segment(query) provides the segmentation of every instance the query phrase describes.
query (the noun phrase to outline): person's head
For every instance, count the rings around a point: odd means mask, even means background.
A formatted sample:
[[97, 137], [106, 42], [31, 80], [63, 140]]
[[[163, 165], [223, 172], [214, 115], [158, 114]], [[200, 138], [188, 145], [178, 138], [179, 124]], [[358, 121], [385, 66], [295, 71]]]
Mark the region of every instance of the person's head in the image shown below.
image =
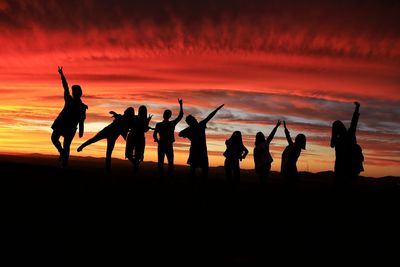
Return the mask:
[[332, 134], [336, 136], [339, 136], [345, 134], [346, 130], [346, 128], [344, 124], [340, 120], [336, 120], [332, 125]]
[[172, 114], [171, 110], [168, 109], [164, 111], [163, 115], [163, 119], [167, 121], [171, 118]]
[[260, 144], [265, 141], [265, 136], [262, 132], [258, 132], [256, 135], [256, 142], [254, 143], [256, 146]]
[[332, 148], [335, 147], [336, 141], [338, 139], [345, 134], [347, 130], [346, 129], [345, 125], [339, 120], [337, 120], [333, 122], [332, 127], [331, 146]]
[[80, 86], [81, 85], [74, 85], [70, 88], [72, 89], [72, 94], [73, 98], [78, 99], [80, 99], [82, 95], [82, 90]]
[[232, 137], [231, 135], [230, 141], [237, 144], [241, 144], [242, 142], [242, 135], [240, 131], [235, 131], [234, 133], [233, 131]]
[[299, 146], [302, 149], [306, 149], [306, 138], [304, 134], [298, 134], [295, 139], [295, 144]]
[[185, 120], [186, 122], [189, 126], [193, 126], [197, 124], [198, 123], [195, 117], [191, 115], [188, 115]]
[[147, 117], [147, 110], [146, 106], [142, 105], [141, 105], [138, 110], [138, 117], [141, 118], [146, 119]]
[[128, 107], [124, 112], [124, 116], [129, 117], [133, 117], [135, 114], [134, 108], [132, 107]]

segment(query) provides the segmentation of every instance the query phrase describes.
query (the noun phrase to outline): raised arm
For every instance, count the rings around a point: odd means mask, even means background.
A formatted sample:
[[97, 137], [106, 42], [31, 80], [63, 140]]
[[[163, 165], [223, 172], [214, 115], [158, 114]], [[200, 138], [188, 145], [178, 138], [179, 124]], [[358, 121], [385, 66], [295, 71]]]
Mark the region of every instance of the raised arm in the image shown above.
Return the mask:
[[180, 106], [180, 110], [178, 115], [176, 119], [173, 120], [173, 124], [175, 125], [179, 123], [183, 117], [184, 113], [183, 112], [183, 101], [182, 99], [178, 99], [179, 104]]
[[286, 122], [284, 121], [283, 120], [284, 126], [285, 131], [284, 129], [285, 133], [285, 135], [289, 145], [292, 145], [293, 143], [292, 139], [290, 135], [290, 133], [286, 126]]
[[349, 133], [350, 132], [354, 134], [356, 133], [356, 129], [357, 127], [358, 121], [360, 114], [359, 112], [360, 104], [359, 102], [354, 102], [355, 106], [355, 109], [352, 117], [351, 124], [349, 129]]
[[150, 114], [147, 119], [146, 122], [145, 132], [149, 131], [150, 129], [153, 130], [155, 129], [151, 127], [150, 128], [149, 124], [151, 120], [153, 115]]
[[266, 141], [269, 144], [271, 142], [274, 137], [275, 134], [278, 128], [281, 124], [281, 122], [279, 119], [276, 125], [271, 132], [267, 138]]
[[207, 123], [215, 116], [215, 114], [225, 105], [223, 104], [217, 108], [206, 117], [202, 122], [206, 124]]
[[64, 100], [70, 99], [71, 97], [67, 81], [63, 72], [63, 67], [58, 67], [58, 71], [61, 77], [62, 83], [64, 90]]

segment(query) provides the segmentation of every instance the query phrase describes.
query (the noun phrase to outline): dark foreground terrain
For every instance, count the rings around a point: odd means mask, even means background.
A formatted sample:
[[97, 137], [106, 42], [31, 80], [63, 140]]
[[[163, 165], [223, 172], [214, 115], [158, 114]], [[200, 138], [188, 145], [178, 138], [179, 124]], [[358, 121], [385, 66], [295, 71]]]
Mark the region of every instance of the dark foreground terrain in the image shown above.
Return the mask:
[[2, 251], [14, 262], [49, 263], [55, 266], [65, 263], [72, 265], [100, 263], [110, 263], [114, 266], [124, 262], [130, 265], [134, 263], [160, 263], [164, 266], [176, 263], [182, 263], [188, 266], [217, 264], [244, 265], [276, 262], [297, 264], [311, 262], [324, 266], [330, 263], [344, 264], [376, 261], [381, 267], [383, 262], [390, 262], [392, 266], [399, 266], [400, 256], [400, 201], [400, 178], [388, 177], [377, 179], [362, 177], [348, 188], [335, 188], [332, 173], [309, 174], [303, 172], [296, 186], [287, 186], [278, 174], [273, 173], [265, 188], [260, 185], [252, 171], [243, 171], [241, 184], [235, 185], [225, 182], [223, 168], [211, 168], [209, 180], [205, 182], [187, 177], [187, 167], [177, 167], [175, 180], [158, 181], [154, 163], [144, 163], [138, 175], [134, 176], [128, 161], [113, 160], [113, 172], [108, 175], [103, 170], [103, 160], [88, 158], [72, 158], [68, 169], [59, 169], [56, 158], [36, 155], [22, 157], [2, 155], [0, 159], [2, 187], [5, 207], [3, 241], [8, 249]]

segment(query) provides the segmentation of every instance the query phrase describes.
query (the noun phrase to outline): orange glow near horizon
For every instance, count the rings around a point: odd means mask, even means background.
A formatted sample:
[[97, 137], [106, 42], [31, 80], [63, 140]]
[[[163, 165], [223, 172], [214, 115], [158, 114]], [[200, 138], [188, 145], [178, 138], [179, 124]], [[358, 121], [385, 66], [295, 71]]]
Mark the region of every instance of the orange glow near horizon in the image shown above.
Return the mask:
[[[355, 99], [361, 103], [361, 115], [357, 135], [365, 156], [365, 176], [379, 177], [389, 175], [400, 176], [400, 79], [400, 37], [397, 30], [389, 28], [397, 21], [396, 7], [366, 5], [361, 8], [344, 10], [322, 4], [314, 9], [290, 1], [296, 8], [270, 6], [268, 1], [261, 1], [258, 7], [244, 6], [239, 13], [232, 7], [222, 8], [223, 1], [208, 4], [216, 7], [198, 6], [171, 7], [163, 2], [156, 10], [146, 4], [136, 6], [128, 1], [110, 6], [102, 2], [85, 1], [73, 9], [65, 3], [33, 1], [29, 3], [0, 0], [0, 71], [0, 153], [29, 153], [57, 154], [50, 140], [51, 124], [63, 107], [62, 88], [56, 66], [63, 66], [69, 84], [80, 84], [84, 90], [83, 100], [89, 107], [83, 139], [75, 136], [71, 150], [71, 155], [105, 157], [105, 141], [88, 147], [81, 153], [76, 152], [76, 147], [112, 121], [108, 113], [111, 109], [121, 113], [129, 106], [147, 105], [150, 114], [154, 114], [151, 126], [161, 120], [164, 108], [172, 109], [174, 117], [178, 112], [177, 98], [183, 98], [185, 115], [192, 114], [199, 119], [203, 118], [218, 105], [225, 103], [224, 107], [211, 122], [207, 131], [210, 163], [213, 167], [223, 165], [224, 141], [236, 130], [242, 131], [245, 143], [251, 154], [241, 164], [242, 168], [253, 169], [252, 149], [256, 132], [261, 131], [268, 135], [277, 119], [286, 120], [293, 137], [302, 131], [307, 137], [307, 150], [301, 155], [298, 165], [300, 171], [319, 172], [333, 169], [334, 151], [329, 145], [332, 121], [339, 119], [349, 126]], [[272, 170], [279, 170], [281, 154], [286, 143], [282, 128], [278, 131], [271, 148], [274, 160]], [[188, 140], [176, 137], [176, 164], [185, 164], [188, 153]], [[145, 160], [156, 161], [156, 149], [149, 131], [147, 138]], [[123, 159], [124, 143], [121, 137], [112, 156]], [[177, 132], [187, 126], [183, 119], [177, 126]], [[381, 16], [376, 22], [369, 19], [369, 13]], [[288, 11], [264, 15], [271, 9]], [[339, 15], [347, 19], [345, 25], [339, 21]], [[324, 16], [332, 19], [317, 24]]]

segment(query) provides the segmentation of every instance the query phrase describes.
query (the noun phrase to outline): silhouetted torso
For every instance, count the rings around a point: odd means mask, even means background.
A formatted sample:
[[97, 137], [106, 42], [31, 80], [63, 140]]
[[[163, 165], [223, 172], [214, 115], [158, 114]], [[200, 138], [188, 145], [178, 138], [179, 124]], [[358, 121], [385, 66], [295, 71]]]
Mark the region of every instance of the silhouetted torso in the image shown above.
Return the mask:
[[204, 167], [204, 166], [208, 167], [208, 157], [206, 139], [206, 132], [205, 134], [206, 126], [206, 122], [202, 121], [197, 124], [189, 127], [185, 129], [180, 132], [180, 136], [187, 138], [191, 141], [190, 151], [189, 152], [189, 157], [187, 163], [193, 167]]
[[292, 177], [292, 176], [296, 176], [298, 172], [296, 164], [299, 157], [301, 153], [301, 148], [299, 147], [294, 143], [288, 145], [285, 149], [282, 154], [281, 170], [281, 174]]
[[261, 143], [255, 146], [254, 151], [253, 149], [254, 161], [256, 170], [260, 168], [264, 167], [264, 165], [269, 163], [269, 164], [273, 162], [273, 159], [269, 151], [269, 144], [266, 140]]
[[175, 140], [174, 134], [175, 128], [178, 122], [174, 121], [163, 121], [156, 124], [156, 128], [155, 128], [159, 135], [159, 145], [163, 145], [164, 146], [172, 144]]
[[230, 140], [226, 140], [225, 142], [226, 146], [226, 149], [223, 155], [227, 158], [234, 160], [237, 160], [242, 159], [243, 154], [246, 150], [247, 151], [246, 147], [242, 144], [237, 143]]
[[129, 129], [133, 127], [134, 122], [132, 118], [124, 116], [119, 114], [115, 114], [113, 122], [110, 125], [106, 126], [107, 131], [116, 136], [122, 135], [121, 136], [126, 140], [127, 136]]
[[64, 97], [65, 103], [63, 108], [59, 115], [55, 120], [51, 127], [54, 130], [60, 131], [63, 134], [71, 133], [76, 131], [79, 122], [85, 120], [86, 114], [86, 109], [89, 107], [83, 103], [80, 99], [74, 99], [70, 94], [65, 92]]

